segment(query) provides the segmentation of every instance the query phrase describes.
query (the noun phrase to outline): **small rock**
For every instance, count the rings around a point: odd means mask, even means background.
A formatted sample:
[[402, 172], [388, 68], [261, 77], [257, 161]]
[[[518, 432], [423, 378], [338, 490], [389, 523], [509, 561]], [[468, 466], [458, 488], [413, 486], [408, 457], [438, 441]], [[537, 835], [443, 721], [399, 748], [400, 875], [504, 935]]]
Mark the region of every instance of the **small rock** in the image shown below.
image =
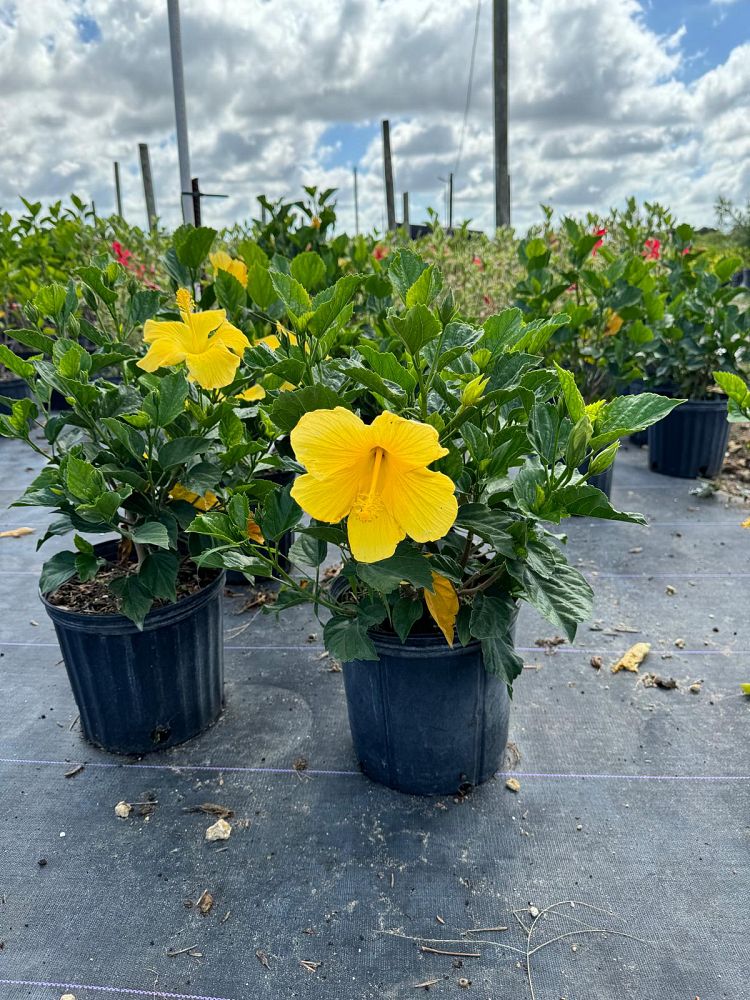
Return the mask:
[[702, 686], [701, 682], [693, 682], [689, 687], [689, 691], [694, 694], [700, 694]]
[[75, 994], [67, 993], [61, 996], [60, 1000], [76, 1000]]
[[204, 890], [197, 902], [196, 905], [199, 910], [203, 915], [207, 915], [211, 910], [214, 904], [214, 899], [212, 895], [208, 890]]
[[676, 588], [675, 587], [671, 585], [667, 585], [665, 589], [665, 593], [669, 596], [674, 596], [677, 592]]
[[508, 778], [505, 783], [506, 788], [510, 790], [515, 793], [519, 792], [521, 787], [520, 782], [515, 778]]
[[116, 816], [123, 819], [129, 817], [133, 808], [131, 804], [123, 800], [118, 802], [114, 808]]
[[597, 671], [601, 669], [603, 665], [603, 661], [602, 657], [598, 655], [591, 656], [590, 663], [591, 667], [597, 670]]
[[630, 549], [629, 548], [629, 553], [634, 554], [639, 554], [643, 552], [643, 548], [641, 546], [637, 546]]
[[582, 824], [577, 824], [576, 829], [578, 832], [582, 831]]
[[205, 835], [205, 840], [210, 842], [220, 840], [228, 840], [232, 831], [232, 827], [225, 819], [221, 818], [218, 821], [207, 829]]
[[532, 918], [536, 918], [539, 916], [539, 912], [538, 908], [534, 906], [530, 906], [528, 909], [529, 914]]
[[674, 642], [675, 647], [680, 649], [684, 649], [686, 644], [684, 638], [677, 638]]
[[463, 977], [458, 979], [458, 983], [459, 987], [464, 988], [469, 988], [471, 985], [471, 980]]

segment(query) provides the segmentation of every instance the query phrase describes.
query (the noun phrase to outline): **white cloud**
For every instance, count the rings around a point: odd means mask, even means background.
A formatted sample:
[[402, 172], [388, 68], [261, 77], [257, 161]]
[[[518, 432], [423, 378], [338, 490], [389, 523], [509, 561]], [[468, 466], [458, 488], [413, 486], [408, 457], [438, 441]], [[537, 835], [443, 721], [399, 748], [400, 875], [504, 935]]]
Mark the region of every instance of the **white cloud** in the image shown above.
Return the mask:
[[[442, 209], [442, 177], [453, 168], [461, 127], [476, 0], [231, 0], [184, 0], [181, 5], [192, 166], [206, 190], [229, 193], [229, 199], [205, 204], [206, 219], [217, 224], [253, 214], [257, 194], [297, 196], [302, 182], [338, 187], [341, 224], [353, 229], [351, 171], [326, 134], [331, 125], [367, 123], [373, 137], [359, 163], [361, 225], [382, 226], [383, 199], [379, 120], [390, 116], [397, 190], [410, 190], [412, 222], [423, 217], [427, 203]], [[631, 194], [669, 202], [679, 215], [697, 223], [710, 222], [717, 192], [744, 200], [750, 175], [750, 44], [738, 45], [725, 62], [688, 84], [682, 78], [684, 32], [678, 24], [668, 37], [650, 31], [637, 0], [519, 0], [511, 6], [511, 167], [514, 222], [523, 226], [538, 218], [538, 203], [547, 201], [561, 211], [603, 210]], [[36, 0], [32, 3], [0, 1], [0, 140], [3, 150], [0, 205], [15, 207], [18, 194], [49, 200], [74, 190], [108, 213], [113, 207], [112, 159], [120, 160], [126, 213], [133, 222], [145, 218], [136, 143], [149, 141], [159, 211], [168, 223], [175, 223], [180, 204], [165, 4], [151, 0]], [[493, 201], [491, 55], [491, 2], [483, 0], [471, 112], [456, 189], [456, 217], [471, 216], [480, 225], [491, 227]], [[81, 16], [96, 20], [102, 40], [84, 42], [78, 27]]]

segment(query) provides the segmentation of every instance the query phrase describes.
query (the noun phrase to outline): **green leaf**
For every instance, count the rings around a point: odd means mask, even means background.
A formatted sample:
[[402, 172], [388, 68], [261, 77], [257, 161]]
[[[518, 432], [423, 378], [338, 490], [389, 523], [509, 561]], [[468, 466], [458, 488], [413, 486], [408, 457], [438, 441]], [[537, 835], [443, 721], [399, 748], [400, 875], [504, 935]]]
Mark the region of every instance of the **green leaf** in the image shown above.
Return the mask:
[[96, 501], [101, 495], [107, 491], [107, 485], [100, 471], [88, 462], [73, 455], [69, 455], [66, 464], [66, 485], [69, 492], [78, 499], [90, 502]]
[[158, 460], [163, 470], [187, 463], [194, 456], [210, 449], [213, 442], [205, 438], [196, 436], [188, 436], [174, 439], [166, 442], [159, 447]]
[[406, 294], [405, 303], [408, 309], [417, 304], [430, 305], [442, 289], [443, 285], [442, 273], [432, 264], [423, 270], [417, 279], [408, 290]]
[[145, 322], [156, 314], [159, 308], [161, 300], [161, 292], [154, 290], [139, 290], [132, 294], [128, 304], [128, 321], [131, 326], [135, 327], [142, 326]]
[[393, 313], [389, 313], [388, 319], [391, 326], [412, 355], [416, 355], [424, 345], [439, 336], [442, 329], [440, 322], [425, 304], [417, 304], [409, 309], [403, 316]]
[[561, 368], [555, 361], [555, 368], [558, 374], [562, 390], [569, 416], [574, 423], [578, 422], [585, 414], [585, 402], [572, 374], [568, 371]]
[[388, 276], [394, 289], [406, 304], [407, 293], [428, 266], [419, 255], [408, 249], [400, 249], [391, 255], [388, 264]]
[[141, 544], [154, 546], [165, 549], [169, 549], [170, 545], [169, 535], [166, 526], [158, 521], [148, 521], [135, 527], [128, 532], [130, 538], [135, 542]]
[[40, 578], [40, 589], [42, 594], [49, 595], [77, 574], [76, 559], [76, 553], [67, 551], [57, 553], [44, 563]]
[[86, 552], [80, 552], [75, 558], [75, 566], [76, 572], [82, 582], [87, 582], [95, 577], [100, 567], [105, 563], [104, 559], [97, 558], [94, 554]]
[[334, 616], [325, 624], [323, 633], [325, 646], [331, 655], [343, 663], [355, 660], [375, 661], [379, 659], [373, 643], [368, 634], [365, 626], [357, 619]]
[[172, 372], [165, 375], [160, 379], [154, 416], [157, 426], [165, 428], [184, 412], [184, 406], [188, 393], [188, 384], [185, 375], [181, 372]]
[[728, 281], [738, 269], [742, 268], [742, 259], [737, 256], [728, 256], [714, 262], [713, 266], [713, 270], [717, 277], [723, 282]]
[[405, 641], [409, 634], [413, 625], [422, 617], [424, 609], [421, 599], [413, 599], [409, 597], [400, 597], [395, 603], [392, 614], [392, 618], [393, 626], [402, 643]]
[[543, 403], [536, 403], [532, 410], [527, 433], [528, 437], [536, 452], [546, 464], [553, 465], [557, 456], [560, 417], [555, 406]]
[[326, 267], [322, 258], [313, 251], [306, 251], [293, 258], [290, 268], [291, 276], [308, 290], [312, 292], [322, 284], [326, 275]]
[[549, 501], [550, 507], [545, 506], [538, 513], [543, 517], [556, 523], [566, 516], [588, 516], [637, 524], [647, 524], [646, 520], [641, 514], [619, 511], [613, 508], [605, 494], [591, 484], [578, 482], [555, 491]]
[[149, 552], [140, 567], [138, 576], [143, 586], [154, 598], [168, 600], [172, 602], [176, 601], [176, 585], [179, 566], [179, 558], [176, 552], [168, 551]]
[[480, 594], [474, 600], [471, 611], [470, 630], [472, 636], [479, 639], [486, 639], [498, 637], [509, 641], [511, 625], [515, 617], [516, 607], [512, 599]]
[[107, 279], [105, 272], [99, 268], [94, 266], [86, 266], [78, 269], [78, 273], [87, 287], [104, 302], [110, 306], [114, 305], [117, 301], [117, 291], [110, 284]]
[[25, 328], [19, 329], [13, 328], [12, 335], [13, 340], [40, 353], [51, 355], [54, 342], [52, 338], [38, 330]]
[[129, 454], [140, 462], [147, 446], [146, 437], [140, 433], [128, 424], [114, 417], [103, 417], [99, 422], [110, 434]]
[[388, 382], [394, 383], [409, 394], [416, 387], [416, 379], [392, 353], [378, 350], [373, 346], [363, 341], [357, 345], [357, 349], [362, 356], [375, 373]]
[[513, 682], [523, 671], [523, 661], [516, 652], [513, 646], [498, 636], [482, 639], [481, 643], [484, 665], [488, 673], [498, 677], [504, 681], [511, 693]]
[[182, 225], [173, 233], [173, 243], [177, 260], [183, 265], [196, 271], [205, 260], [209, 252], [217, 231], [208, 227], [195, 227], [191, 225]]
[[247, 239], [240, 242], [237, 246], [237, 253], [245, 262], [249, 268], [254, 265], [260, 265], [266, 269], [269, 263], [267, 255], [255, 241]]
[[109, 589], [118, 598], [120, 612], [136, 624], [140, 630], [153, 603], [153, 599], [141, 582], [138, 576], [133, 574], [117, 578], [109, 584]]
[[273, 286], [286, 308], [290, 316], [296, 319], [310, 311], [312, 303], [310, 296], [304, 286], [289, 275], [276, 271], [270, 271], [269, 273]]
[[495, 553], [511, 558], [515, 558], [515, 551], [512, 537], [508, 531], [513, 522], [508, 515], [499, 511], [490, 509], [486, 504], [476, 503], [460, 504], [457, 517], [454, 527], [467, 529], [484, 541], [491, 545]]
[[297, 534], [289, 552], [289, 558], [294, 565], [303, 565], [315, 567], [320, 566], [326, 558], [328, 545], [324, 540], [316, 538], [308, 534]]
[[41, 315], [57, 320], [61, 318], [66, 306], [67, 290], [65, 286], [57, 283], [52, 283], [40, 287], [35, 296], [33, 301], [35, 306]]
[[0, 344], [0, 365], [2, 365], [24, 380], [28, 381], [35, 375], [35, 369], [33, 365], [19, 357], [4, 344]]
[[320, 409], [333, 409], [341, 405], [340, 394], [329, 387], [319, 384], [299, 389], [281, 393], [274, 402], [270, 410], [270, 417], [274, 424], [284, 433], [289, 433], [297, 424], [304, 413]]
[[598, 450], [616, 439], [645, 429], [662, 419], [676, 407], [686, 401], [682, 399], [673, 399], [651, 393], [640, 394], [617, 397], [600, 410], [594, 425], [594, 436], [591, 441], [591, 449]]
[[[738, 409], [742, 419], [750, 419], [750, 392], [744, 380], [734, 373], [719, 371], [712, 372], [716, 382]], [[730, 421], [735, 415], [730, 411]], [[735, 409], [730, 406], [730, 410]]]
[[523, 583], [528, 601], [544, 617], [552, 624], [562, 629], [570, 642], [574, 640], [578, 624], [587, 619], [591, 614], [593, 606], [593, 591], [582, 575], [575, 568], [560, 560], [554, 567], [554, 573], [549, 577], [544, 576], [527, 564], [523, 571]]
[[489, 317], [483, 324], [484, 334], [480, 345], [487, 348], [494, 354], [504, 353], [516, 345], [523, 338], [523, 331], [522, 314], [520, 308], [511, 308], [504, 311], [500, 314]]
[[214, 287], [219, 304], [231, 315], [237, 314], [247, 305], [247, 294], [245, 289], [234, 275], [224, 270], [218, 270], [214, 279]]
[[325, 289], [317, 294], [312, 301], [313, 314], [309, 317], [308, 326], [309, 331], [319, 337], [334, 324], [348, 306], [361, 281], [360, 275], [344, 275], [331, 288]]
[[381, 593], [389, 593], [396, 589], [403, 580], [418, 588], [432, 588], [432, 571], [429, 561], [418, 551], [403, 541], [398, 547], [396, 553], [388, 559], [373, 563], [357, 562], [356, 567], [357, 576], [366, 584]]
[[282, 535], [291, 530], [298, 524], [302, 517], [302, 511], [290, 494], [291, 485], [270, 494], [264, 502], [259, 523], [263, 536], [268, 540], [277, 541]]
[[256, 262], [248, 265], [248, 271], [247, 290], [253, 302], [262, 310], [267, 310], [279, 297], [273, 285], [267, 266]]

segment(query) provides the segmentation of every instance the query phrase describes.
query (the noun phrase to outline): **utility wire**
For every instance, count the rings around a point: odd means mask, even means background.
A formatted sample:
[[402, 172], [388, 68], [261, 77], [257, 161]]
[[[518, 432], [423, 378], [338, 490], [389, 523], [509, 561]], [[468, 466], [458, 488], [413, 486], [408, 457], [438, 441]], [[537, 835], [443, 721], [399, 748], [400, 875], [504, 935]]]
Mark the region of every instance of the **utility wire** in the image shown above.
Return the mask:
[[474, 30], [470, 61], [465, 107], [456, 161], [453, 173], [457, 177], [461, 161], [471, 100], [474, 70], [479, 28], [481, 8], [481, 0], [477, 0]]

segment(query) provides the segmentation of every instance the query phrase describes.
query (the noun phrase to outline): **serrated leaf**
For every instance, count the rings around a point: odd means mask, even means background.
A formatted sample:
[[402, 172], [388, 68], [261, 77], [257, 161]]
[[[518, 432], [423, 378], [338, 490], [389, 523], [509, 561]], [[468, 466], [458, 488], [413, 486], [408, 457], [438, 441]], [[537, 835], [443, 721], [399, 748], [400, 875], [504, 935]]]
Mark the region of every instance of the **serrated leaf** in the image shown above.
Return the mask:
[[375, 661], [379, 659], [373, 643], [362, 623], [358, 619], [333, 616], [324, 627], [324, 645], [331, 655], [343, 663], [355, 660]]
[[149, 552], [141, 565], [138, 576], [143, 586], [154, 598], [172, 601], [176, 601], [176, 584], [179, 566], [179, 558], [176, 552], [168, 551]]
[[170, 545], [169, 535], [166, 526], [158, 521], [147, 521], [129, 530], [129, 537], [136, 543], [147, 545], [153, 545], [165, 549], [169, 549]]
[[196, 455], [209, 450], [211, 442], [204, 438], [196, 436], [186, 436], [167, 441], [159, 447], [158, 458], [159, 463], [163, 469], [169, 469], [186, 463]]

